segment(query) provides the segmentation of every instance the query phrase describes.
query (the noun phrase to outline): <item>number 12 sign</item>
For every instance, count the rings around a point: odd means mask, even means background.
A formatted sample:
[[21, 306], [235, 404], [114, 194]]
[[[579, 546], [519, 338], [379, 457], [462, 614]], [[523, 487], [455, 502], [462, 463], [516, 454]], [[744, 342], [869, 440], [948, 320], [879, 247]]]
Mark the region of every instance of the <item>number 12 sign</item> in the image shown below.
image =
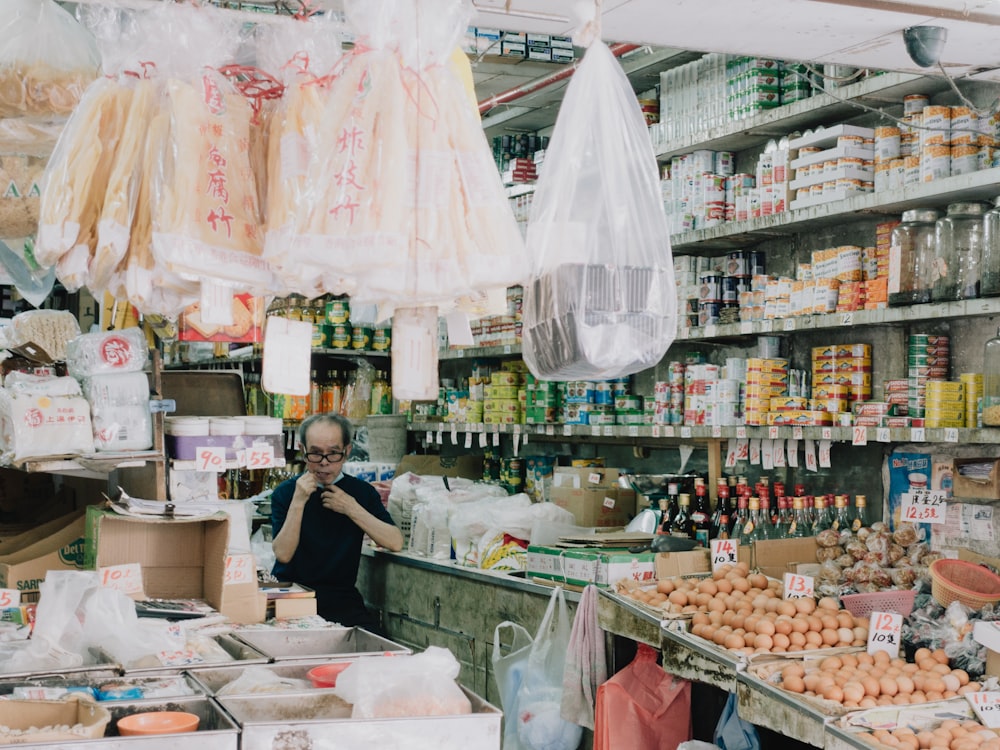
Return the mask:
[[892, 657], [898, 656], [901, 643], [901, 630], [903, 617], [900, 613], [872, 612], [870, 617], [867, 647], [867, 652], [873, 655], [879, 651], [884, 651]]

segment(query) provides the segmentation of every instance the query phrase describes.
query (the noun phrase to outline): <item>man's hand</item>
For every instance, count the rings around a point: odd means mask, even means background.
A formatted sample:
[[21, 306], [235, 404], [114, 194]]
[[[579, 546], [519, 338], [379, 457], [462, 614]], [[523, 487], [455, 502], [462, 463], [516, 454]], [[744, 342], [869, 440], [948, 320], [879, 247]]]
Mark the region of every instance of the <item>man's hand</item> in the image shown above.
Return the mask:
[[353, 518], [355, 514], [360, 507], [356, 499], [334, 485], [324, 489], [322, 496], [322, 503], [324, 507], [335, 512], [341, 513]]
[[297, 479], [292, 500], [292, 504], [300, 504], [304, 505], [312, 494], [318, 489], [318, 484], [315, 477], [312, 473], [306, 472]]

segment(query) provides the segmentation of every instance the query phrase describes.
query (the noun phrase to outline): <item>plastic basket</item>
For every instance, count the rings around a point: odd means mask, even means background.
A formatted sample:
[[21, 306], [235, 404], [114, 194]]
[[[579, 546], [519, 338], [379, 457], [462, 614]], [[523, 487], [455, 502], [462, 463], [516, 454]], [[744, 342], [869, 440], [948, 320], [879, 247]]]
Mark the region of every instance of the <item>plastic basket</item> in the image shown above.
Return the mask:
[[913, 610], [916, 592], [912, 590], [888, 590], [876, 592], [845, 595], [840, 597], [842, 605], [849, 612], [856, 617], [868, 617], [873, 612], [892, 612], [901, 614], [906, 618]]
[[978, 610], [989, 604], [1000, 602], [1000, 578], [985, 567], [966, 561], [950, 559], [939, 559], [930, 564], [930, 570], [932, 581], [932, 595], [939, 604], [946, 607], [956, 600], [973, 609]]

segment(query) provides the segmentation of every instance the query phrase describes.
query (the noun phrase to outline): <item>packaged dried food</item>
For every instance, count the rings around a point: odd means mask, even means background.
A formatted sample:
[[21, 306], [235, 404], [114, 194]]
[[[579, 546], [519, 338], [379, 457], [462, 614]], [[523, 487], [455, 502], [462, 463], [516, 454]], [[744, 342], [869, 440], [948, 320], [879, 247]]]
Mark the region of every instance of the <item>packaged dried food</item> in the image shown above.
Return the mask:
[[80, 328], [76, 317], [68, 311], [48, 310], [32, 310], [15, 315], [11, 322], [11, 332], [8, 336], [10, 346], [19, 346], [30, 342], [40, 347], [55, 361], [66, 360], [67, 345], [70, 340], [80, 335]]
[[840, 536], [836, 530], [832, 529], [825, 529], [816, 535], [816, 543], [821, 547], [830, 548], [839, 546]]
[[897, 544], [903, 547], [908, 547], [918, 541], [918, 534], [916, 528], [911, 523], [901, 523], [893, 533], [893, 541]]
[[129, 373], [141, 371], [148, 360], [149, 345], [145, 335], [140, 328], [133, 327], [121, 330], [90, 333], [76, 336], [66, 346], [67, 369], [70, 375], [80, 379], [100, 374], [117, 373]]
[[817, 549], [817, 561], [822, 562], [835, 560], [845, 553], [842, 547], [837, 546], [832, 547], [821, 547]]

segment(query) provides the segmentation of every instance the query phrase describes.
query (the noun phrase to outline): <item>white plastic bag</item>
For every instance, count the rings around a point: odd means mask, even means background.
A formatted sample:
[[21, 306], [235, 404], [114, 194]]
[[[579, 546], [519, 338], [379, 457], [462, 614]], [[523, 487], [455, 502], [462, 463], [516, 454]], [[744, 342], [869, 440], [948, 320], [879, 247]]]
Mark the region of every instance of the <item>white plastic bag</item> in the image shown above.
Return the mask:
[[533, 374], [540, 378], [561, 380], [614, 378], [648, 369], [658, 363], [675, 337], [677, 299], [667, 222], [664, 212], [655, 157], [639, 105], [621, 66], [603, 42], [596, 41], [589, 47], [563, 99], [543, 171], [537, 186], [526, 241], [533, 265], [531, 282], [524, 289], [523, 356]]
[[0, 388], [0, 455], [5, 462], [17, 462], [31, 458], [60, 455], [90, 454], [94, 452], [94, 445], [89, 404], [82, 396], [79, 384], [71, 377], [47, 378], [15, 372], [7, 376], [5, 387]]
[[[493, 673], [500, 697], [500, 702], [506, 718], [504, 725], [503, 750], [520, 750], [521, 746], [517, 736], [517, 728], [518, 724], [516, 720], [517, 697], [528, 661], [533, 640], [531, 634], [522, 626], [511, 621], [503, 621], [495, 627], [491, 657]], [[501, 635], [506, 629], [512, 632], [510, 646], [505, 654], [501, 641]]]
[[79, 379], [101, 374], [120, 373], [134, 373], [142, 370], [148, 359], [148, 342], [142, 330], [136, 327], [121, 330], [83, 334], [72, 339], [66, 346], [67, 369], [70, 375]]

